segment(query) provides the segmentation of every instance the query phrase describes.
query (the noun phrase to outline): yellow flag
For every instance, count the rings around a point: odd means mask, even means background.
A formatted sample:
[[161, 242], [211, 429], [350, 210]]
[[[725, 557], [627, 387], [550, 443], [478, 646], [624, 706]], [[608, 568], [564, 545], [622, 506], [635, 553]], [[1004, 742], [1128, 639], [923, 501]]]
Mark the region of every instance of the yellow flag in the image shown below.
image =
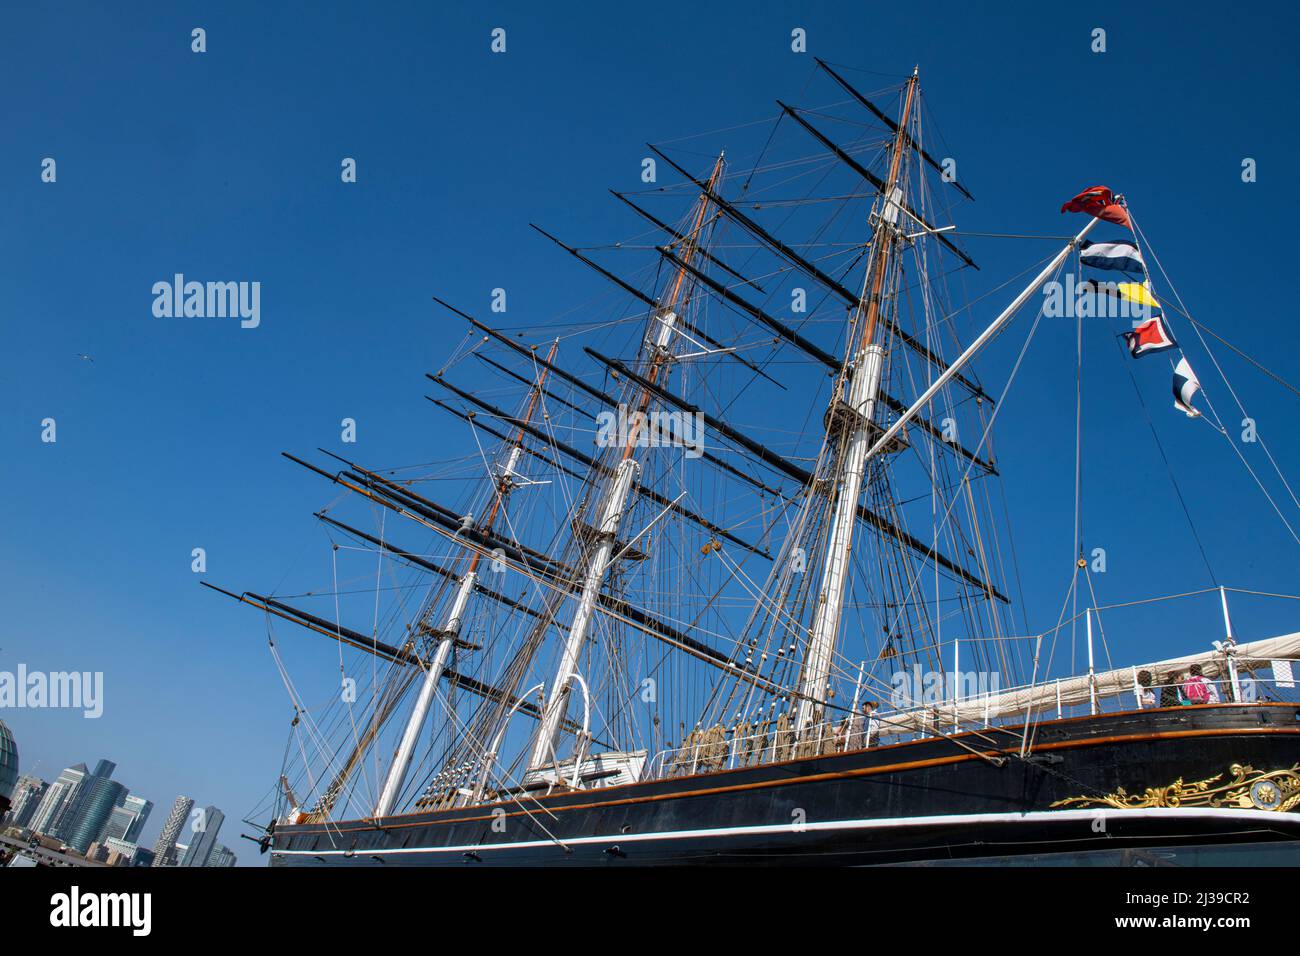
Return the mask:
[[1131, 282], [1100, 282], [1092, 284], [1096, 292], [1107, 294], [1125, 301], [1136, 303], [1153, 308], [1160, 308], [1159, 302], [1154, 297], [1145, 283]]

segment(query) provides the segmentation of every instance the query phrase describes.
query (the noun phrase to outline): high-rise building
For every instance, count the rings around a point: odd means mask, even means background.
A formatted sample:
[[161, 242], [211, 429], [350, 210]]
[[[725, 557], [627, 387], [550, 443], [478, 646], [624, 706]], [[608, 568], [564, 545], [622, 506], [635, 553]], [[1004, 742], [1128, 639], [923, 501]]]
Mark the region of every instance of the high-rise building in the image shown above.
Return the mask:
[[124, 793], [118, 805], [113, 808], [96, 842], [104, 842], [107, 838], [125, 839], [126, 833], [133, 820], [133, 814], [125, 807], [125, 801], [129, 795]]
[[99, 838], [100, 843], [112, 838], [135, 844], [153, 807], [152, 802], [138, 796], [127, 793], [120, 806], [114, 808]]
[[16, 785], [8, 818], [4, 820], [4, 824], [22, 827], [28, 827], [49, 787], [48, 783], [38, 778], [29, 776], [20, 776]]
[[175, 866], [178, 858], [177, 849], [177, 842], [183, 831], [184, 826], [194, 805], [194, 799], [182, 795], [177, 797], [154, 846], [154, 859], [152, 866], [162, 867]]
[[0, 817], [4, 816], [10, 808], [12, 796], [19, 776], [19, 761], [17, 747], [11, 732], [3, 720], [0, 720]]
[[237, 861], [236, 856], [232, 850], [222, 844], [217, 844], [215, 847], [206, 864], [207, 867], [234, 867]]
[[154, 807], [153, 802], [142, 797], [129, 794], [124, 807], [134, 813], [134, 819], [126, 834], [125, 839], [130, 842], [138, 844], [139, 838]]
[[68, 808], [75, 800], [82, 780], [89, 773], [84, 763], [79, 763], [63, 770], [49, 787], [31, 820], [29, 825], [32, 830], [52, 836], [56, 835], [56, 831]]
[[185, 867], [205, 867], [217, 844], [217, 837], [225, 816], [219, 808], [209, 805], [202, 812], [201, 816], [196, 820], [193, 835], [189, 845], [178, 866]]
[[59, 821], [54, 835], [83, 854], [103, 830], [114, 808], [122, 804], [127, 792], [123, 785], [110, 778], [116, 767], [112, 761], [101, 759], [97, 764], [94, 772], [81, 780], [78, 795], [69, 815]]

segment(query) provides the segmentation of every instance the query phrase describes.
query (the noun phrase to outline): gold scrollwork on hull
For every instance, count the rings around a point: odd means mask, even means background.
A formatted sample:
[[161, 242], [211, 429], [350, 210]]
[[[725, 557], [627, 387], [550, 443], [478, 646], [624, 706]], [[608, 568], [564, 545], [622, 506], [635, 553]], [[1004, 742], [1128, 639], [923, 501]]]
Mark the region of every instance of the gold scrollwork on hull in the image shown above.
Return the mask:
[[1083, 796], [1071, 797], [1052, 803], [1050, 808], [1110, 806], [1119, 809], [1197, 807], [1242, 808], [1286, 812], [1300, 808], [1300, 763], [1287, 770], [1259, 771], [1249, 765], [1233, 764], [1230, 768], [1231, 779], [1223, 784], [1224, 773], [1204, 780], [1186, 783], [1180, 778], [1167, 786], [1148, 788], [1141, 794], [1129, 794], [1122, 786], [1112, 793], [1101, 796]]

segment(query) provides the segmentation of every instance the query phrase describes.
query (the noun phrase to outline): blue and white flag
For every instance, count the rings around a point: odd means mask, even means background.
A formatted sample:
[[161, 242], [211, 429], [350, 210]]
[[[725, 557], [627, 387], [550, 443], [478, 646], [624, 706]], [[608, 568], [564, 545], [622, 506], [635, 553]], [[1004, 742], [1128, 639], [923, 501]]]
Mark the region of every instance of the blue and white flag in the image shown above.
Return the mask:
[[1080, 258], [1083, 265], [1090, 266], [1097, 269], [1145, 274], [1146, 268], [1139, 249], [1134, 243], [1125, 241], [1107, 242], [1098, 242], [1084, 241], [1080, 248]]
[[1200, 387], [1199, 382], [1186, 358], [1182, 357], [1175, 368], [1173, 380], [1173, 391], [1175, 399], [1175, 407], [1182, 411], [1189, 417], [1199, 417], [1201, 413], [1194, 408], [1191, 403], [1193, 398]]

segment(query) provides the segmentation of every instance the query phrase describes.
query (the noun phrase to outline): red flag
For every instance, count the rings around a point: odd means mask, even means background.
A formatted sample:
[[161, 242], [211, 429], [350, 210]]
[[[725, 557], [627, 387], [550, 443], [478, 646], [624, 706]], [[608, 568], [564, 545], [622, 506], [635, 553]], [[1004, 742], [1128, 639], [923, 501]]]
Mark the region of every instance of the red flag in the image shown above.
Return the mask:
[[1135, 326], [1133, 330], [1122, 334], [1128, 345], [1131, 354], [1134, 358], [1179, 347], [1178, 344], [1165, 327], [1160, 314], [1157, 314], [1148, 320]]
[[1099, 219], [1131, 228], [1130, 220], [1126, 209], [1118, 203], [1110, 188], [1105, 186], [1094, 186], [1082, 192], [1061, 207], [1061, 212], [1085, 212]]

